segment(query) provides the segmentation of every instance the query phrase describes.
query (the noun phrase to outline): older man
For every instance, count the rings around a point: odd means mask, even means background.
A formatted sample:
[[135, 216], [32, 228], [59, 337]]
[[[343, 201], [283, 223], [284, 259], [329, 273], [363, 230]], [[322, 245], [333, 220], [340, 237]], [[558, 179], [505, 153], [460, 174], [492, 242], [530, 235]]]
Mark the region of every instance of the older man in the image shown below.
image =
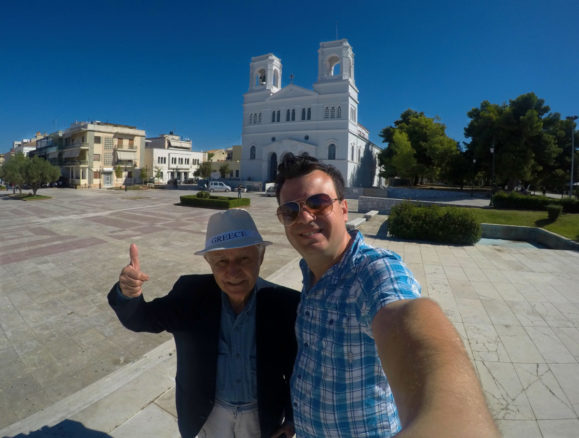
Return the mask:
[[498, 437], [498, 432], [489, 412], [477, 377], [457, 332], [434, 301], [420, 297], [420, 286], [396, 253], [368, 246], [360, 233], [347, 231], [348, 206], [344, 196], [344, 182], [339, 170], [307, 155], [295, 156], [288, 152], [279, 166], [277, 180], [278, 217], [291, 244], [303, 257], [301, 264], [304, 276], [303, 295], [299, 306], [296, 327], [298, 350], [291, 385], [297, 435], [301, 438], [340, 437], [423, 437]]
[[248, 212], [235, 209], [214, 214], [209, 221], [206, 237], [206, 247], [195, 254], [203, 255], [211, 268], [213, 274], [181, 276], [167, 295], [148, 302], [143, 298], [142, 287], [149, 278], [141, 269], [136, 245], [130, 245], [130, 263], [122, 270], [118, 282], [108, 294], [108, 299], [123, 325], [132, 331], [159, 332], [166, 330], [174, 335], [177, 353], [176, 398], [179, 429], [184, 438], [203, 437], [236, 438], [292, 436], [294, 432], [292, 407], [290, 402], [289, 383], [296, 352], [294, 325], [300, 293], [268, 282], [258, 277], [266, 246], [272, 243], [263, 240]]

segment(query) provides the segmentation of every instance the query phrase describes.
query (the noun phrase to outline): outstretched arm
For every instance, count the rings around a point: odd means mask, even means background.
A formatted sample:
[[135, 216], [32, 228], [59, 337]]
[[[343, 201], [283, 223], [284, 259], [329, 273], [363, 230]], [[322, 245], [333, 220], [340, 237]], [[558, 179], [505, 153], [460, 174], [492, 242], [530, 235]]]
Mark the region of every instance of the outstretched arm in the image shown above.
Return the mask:
[[458, 333], [437, 304], [430, 299], [421, 298], [414, 300], [405, 300], [388, 304], [377, 313], [372, 324], [372, 330], [383, 367], [392, 389], [402, 424], [402, 430], [398, 437], [431, 437], [434, 431], [444, 437], [500, 437], [489, 411], [478, 379]]

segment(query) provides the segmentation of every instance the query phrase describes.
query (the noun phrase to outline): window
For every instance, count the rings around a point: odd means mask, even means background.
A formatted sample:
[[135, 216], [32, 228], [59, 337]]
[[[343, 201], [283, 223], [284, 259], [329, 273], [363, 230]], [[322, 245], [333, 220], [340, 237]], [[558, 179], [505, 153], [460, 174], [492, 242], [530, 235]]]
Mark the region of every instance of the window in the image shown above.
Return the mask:
[[253, 124], [253, 114], [250, 114], [249, 119], [249, 124]]
[[332, 119], [335, 118], [335, 107], [331, 107], [330, 116]]
[[129, 148], [133, 148], [134, 146], [134, 139], [132, 138], [128, 140], [129, 144]]
[[307, 120], [311, 120], [311, 108], [308, 108], [307, 111]]
[[276, 137], [275, 136], [271, 138], [271, 141], [274, 142], [276, 141]]
[[94, 154], [93, 157], [93, 161], [99, 161], [100, 163], [101, 159], [101, 155], [99, 154]]
[[261, 111], [258, 115], [258, 123], [261, 123], [262, 115]]
[[117, 141], [117, 147], [120, 149], [124, 148], [123, 147], [124, 139], [120, 138], [118, 138]]
[[339, 105], [337, 108], [337, 118], [341, 118], [341, 108]]
[[305, 135], [304, 138], [305, 140], [309, 140], [309, 135]]
[[294, 121], [295, 121], [295, 109], [292, 109], [291, 114], [291, 120]]
[[324, 117], [325, 119], [329, 118], [329, 107], [325, 107]]
[[250, 151], [250, 160], [255, 160], [256, 154], [256, 148], [255, 146], [251, 146]]
[[271, 122], [274, 123], [276, 120], [276, 115], [275, 111], [272, 111], [272, 118]]
[[279, 122], [280, 122], [280, 110], [277, 110], [276, 117], [276, 121]]
[[286, 114], [286, 121], [289, 121], [290, 119], [290, 111], [291, 110], [287, 109]]
[[328, 150], [328, 160], [335, 160], [336, 158], [336, 147], [333, 143], [329, 145]]
[[101, 144], [101, 137], [99, 136], [95, 136], [94, 139], [94, 143], [97, 144]]
[[110, 138], [105, 138], [104, 145], [104, 149], [107, 150], [113, 150], [113, 139], [109, 137]]
[[302, 107], [301, 120], [305, 120], [306, 116], [306, 110], [307, 109], [303, 108]]

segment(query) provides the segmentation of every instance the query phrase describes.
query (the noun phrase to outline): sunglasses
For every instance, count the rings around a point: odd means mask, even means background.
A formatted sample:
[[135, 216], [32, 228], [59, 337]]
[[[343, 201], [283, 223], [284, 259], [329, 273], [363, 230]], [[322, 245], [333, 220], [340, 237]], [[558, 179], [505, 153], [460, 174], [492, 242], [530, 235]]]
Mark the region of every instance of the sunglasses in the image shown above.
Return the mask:
[[292, 201], [279, 206], [277, 210], [277, 216], [280, 222], [285, 226], [290, 226], [296, 221], [299, 214], [302, 209], [306, 209], [312, 216], [324, 216], [329, 214], [335, 201], [339, 200], [339, 198], [332, 198], [326, 194], [317, 194], [309, 197], [304, 201]]

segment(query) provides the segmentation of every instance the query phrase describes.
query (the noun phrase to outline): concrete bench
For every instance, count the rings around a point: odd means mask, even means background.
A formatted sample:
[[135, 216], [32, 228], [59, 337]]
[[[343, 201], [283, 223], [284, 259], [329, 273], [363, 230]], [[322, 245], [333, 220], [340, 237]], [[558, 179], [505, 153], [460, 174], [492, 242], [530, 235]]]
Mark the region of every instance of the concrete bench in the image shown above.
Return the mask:
[[369, 220], [374, 216], [378, 214], [378, 211], [376, 210], [372, 210], [364, 214], [364, 216], [365, 220]]
[[356, 229], [362, 224], [367, 221], [366, 220], [364, 217], [358, 217], [360, 218], [353, 219], [347, 222], [346, 225], [347, 229], [349, 230]]

